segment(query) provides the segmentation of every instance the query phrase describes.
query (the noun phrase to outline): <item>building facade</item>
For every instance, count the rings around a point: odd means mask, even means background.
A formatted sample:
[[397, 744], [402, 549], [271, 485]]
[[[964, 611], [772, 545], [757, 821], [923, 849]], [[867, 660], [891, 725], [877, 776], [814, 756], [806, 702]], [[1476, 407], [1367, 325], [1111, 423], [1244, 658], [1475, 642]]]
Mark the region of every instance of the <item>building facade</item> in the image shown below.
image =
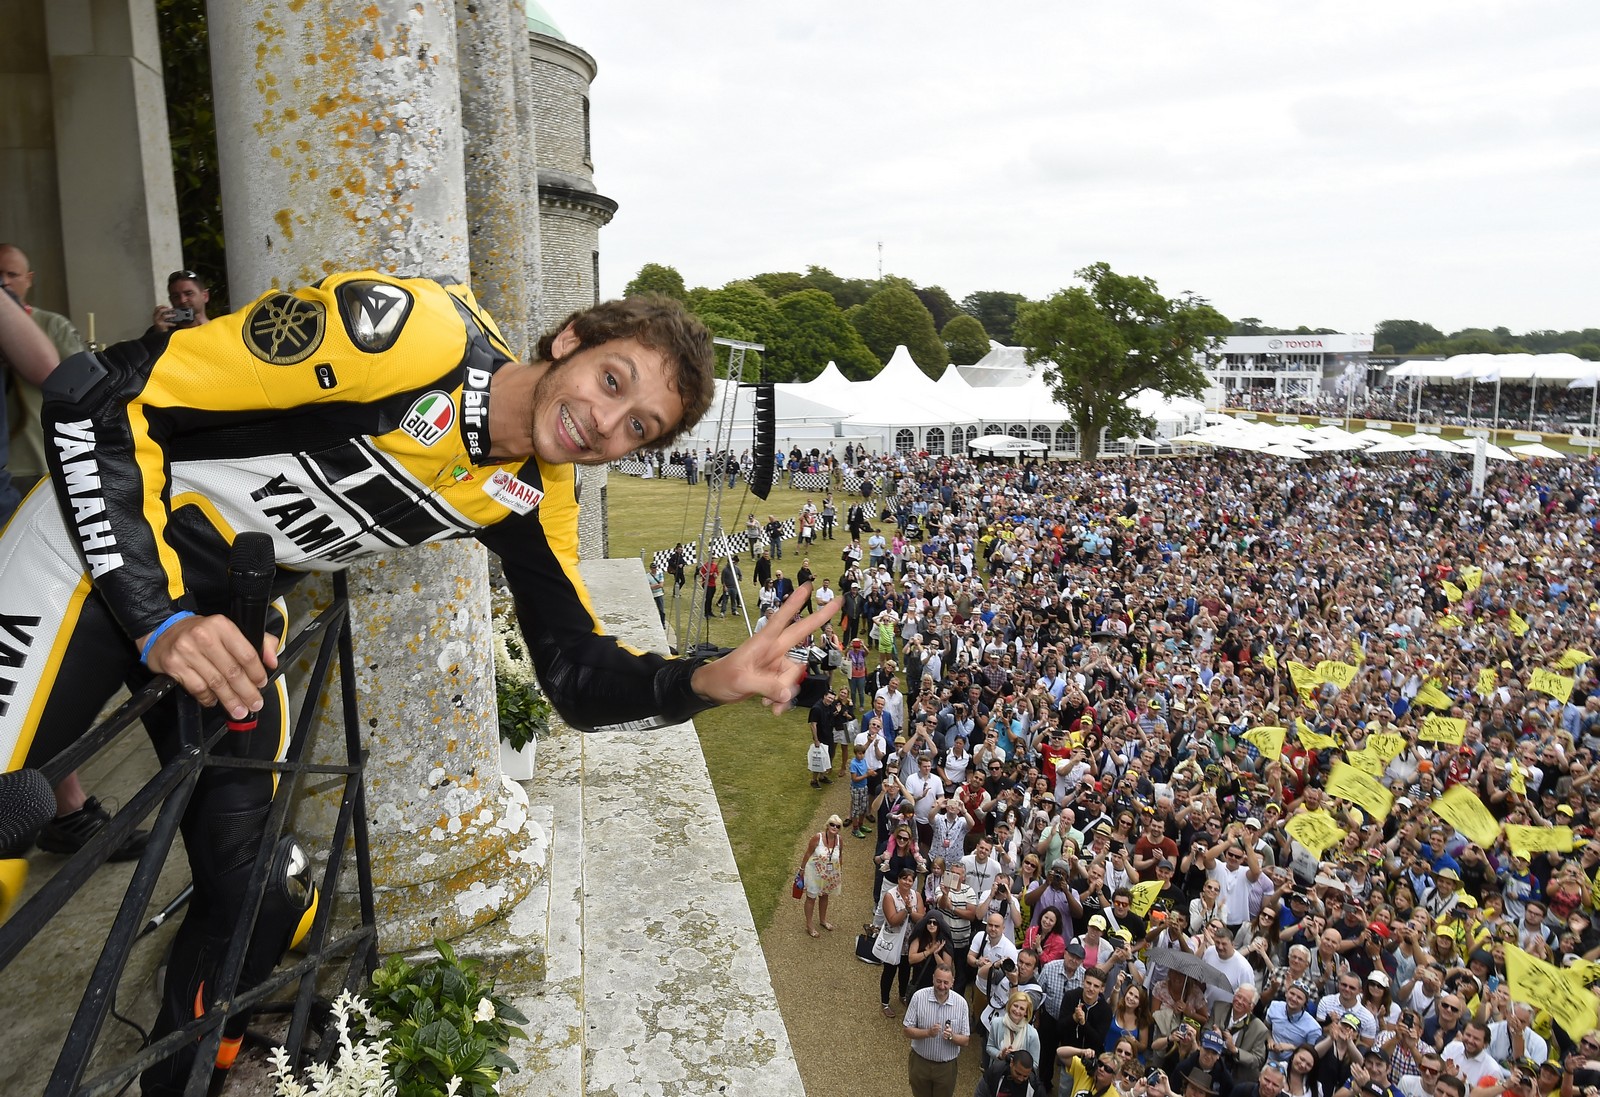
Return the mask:
[[1361, 333], [1237, 336], [1226, 339], [1216, 348], [1217, 362], [1205, 371], [1209, 383], [1204, 403], [1210, 408], [1237, 406], [1262, 396], [1280, 399], [1307, 399], [1358, 392], [1366, 386], [1367, 359], [1374, 347], [1373, 335]]

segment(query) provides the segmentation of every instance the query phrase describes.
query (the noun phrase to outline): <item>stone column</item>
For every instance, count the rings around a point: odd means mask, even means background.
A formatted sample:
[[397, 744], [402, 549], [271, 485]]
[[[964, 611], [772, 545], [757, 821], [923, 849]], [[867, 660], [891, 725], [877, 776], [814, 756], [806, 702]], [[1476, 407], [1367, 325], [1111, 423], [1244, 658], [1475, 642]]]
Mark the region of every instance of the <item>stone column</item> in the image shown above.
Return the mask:
[[[156, 302], [165, 300], [166, 274], [183, 266], [154, 1], [145, 0], [54, 0], [43, 5], [48, 41], [50, 94], [53, 101], [55, 171], [64, 269], [52, 248], [57, 219], [41, 223], [47, 230], [29, 257], [57, 286], [64, 273], [71, 316], [87, 339], [87, 313], [96, 314], [95, 337], [103, 343], [135, 337], [147, 328]], [[49, 215], [53, 203], [34, 193], [22, 212]], [[46, 307], [65, 309], [67, 303], [43, 291], [35, 298]], [[50, 105], [34, 104], [33, 117], [51, 118]], [[34, 226], [19, 241], [27, 248]]]
[[[232, 0], [210, 6], [210, 29], [231, 283], [238, 301], [271, 287], [300, 284], [338, 270], [368, 267], [404, 275], [440, 276], [465, 281], [469, 272], [468, 222], [462, 155], [462, 120], [454, 0], [330, 0], [307, 6], [263, 0]], [[500, 776], [485, 553], [471, 540], [415, 548], [350, 570], [360, 718], [372, 752], [367, 774], [369, 820], [382, 949], [414, 948], [489, 921], [526, 894], [531, 882], [520, 839], [525, 817], [521, 789], [504, 787]], [[308, 796], [296, 824], [308, 838], [319, 822], [318, 797]], [[342, 741], [326, 726], [319, 734], [319, 753], [342, 752]], [[325, 712], [338, 719], [336, 686], [324, 696]], [[326, 587], [309, 595], [312, 603], [326, 602]], [[336, 802], [319, 808], [324, 827]]]
[[532, 130], [526, 129], [518, 104], [528, 70], [525, 16], [517, 0], [456, 0], [457, 41], [461, 62], [461, 94], [466, 196], [472, 283], [481, 303], [496, 319], [513, 350], [521, 357], [530, 357], [539, 336], [538, 291], [539, 226]]

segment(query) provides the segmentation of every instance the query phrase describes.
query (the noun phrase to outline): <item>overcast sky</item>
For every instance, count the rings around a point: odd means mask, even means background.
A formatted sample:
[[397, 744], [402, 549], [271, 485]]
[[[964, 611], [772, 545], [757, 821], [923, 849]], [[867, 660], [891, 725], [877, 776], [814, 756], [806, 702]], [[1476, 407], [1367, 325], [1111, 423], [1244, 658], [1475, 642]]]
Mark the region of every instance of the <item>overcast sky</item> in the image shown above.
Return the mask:
[[675, 265], [692, 287], [816, 263], [844, 276], [875, 277], [881, 240], [884, 270], [962, 297], [975, 290], [1012, 290], [1037, 299], [1071, 283], [1073, 269], [1103, 259], [1120, 272], [1151, 276], [1168, 295], [1192, 289], [1231, 317], [1368, 332], [1382, 318], [1424, 319], [1448, 331], [1470, 325], [1568, 329], [1599, 325], [1600, 2], [1329, 2], [951, 3], [817, 2], [797, 4], [550, 0], [546, 6], [567, 37], [598, 60], [592, 107], [596, 187], [621, 205], [601, 239], [603, 295], [616, 295], [645, 261]]

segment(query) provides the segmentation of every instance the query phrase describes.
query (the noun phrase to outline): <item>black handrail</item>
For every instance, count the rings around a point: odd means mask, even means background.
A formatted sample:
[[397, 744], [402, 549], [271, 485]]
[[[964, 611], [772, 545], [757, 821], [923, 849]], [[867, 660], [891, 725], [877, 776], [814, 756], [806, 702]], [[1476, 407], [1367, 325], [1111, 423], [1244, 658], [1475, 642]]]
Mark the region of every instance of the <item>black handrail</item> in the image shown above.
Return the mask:
[[[45, 1093], [50, 1097], [95, 1097], [117, 1093], [147, 1068], [197, 1040], [200, 1045], [184, 1092], [190, 1097], [205, 1094], [227, 1020], [252, 1010], [298, 979], [284, 1045], [294, 1066], [299, 1067], [319, 974], [334, 961], [348, 960], [338, 982], [345, 989], [358, 989], [376, 966], [376, 935], [363, 780], [366, 757], [359, 735], [345, 577], [334, 575], [334, 603], [303, 629], [280, 653], [278, 676], [313, 644], [319, 644], [289, 750], [283, 762], [238, 758], [217, 749], [230, 733], [166, 677], [155, 678], [106, 719], [41, 767], [52, 782], [75, 770], [177, 690], [180, 751], [86, 844], [0, 928], [0, 972], [40, 933], [142, 821], [155, 812], [150, 840], [138, 863], [67, 1034]], [[270, 769], [280, 774], [238, 920], [211, 990], [212, 1001], [205, 1014], [88, 1079], [84, 1079], [121, 977], [202, 768]], [[344, 786], [317, 909], [298, 961], [282, 966], [249, 992], [237, 993], [238, 980], [266, 887], [272, 852], [281, 837], [297, 790], [307, 773], [343, 776]], [[346, 760], [344, 764], [312, 764], [304, 759], [311, 727], [334, 657], [339, 659]], [[335, 905], [345, 843], [353, 828], [361, 923], [354, 929], [329, 942], [328, 922]]]

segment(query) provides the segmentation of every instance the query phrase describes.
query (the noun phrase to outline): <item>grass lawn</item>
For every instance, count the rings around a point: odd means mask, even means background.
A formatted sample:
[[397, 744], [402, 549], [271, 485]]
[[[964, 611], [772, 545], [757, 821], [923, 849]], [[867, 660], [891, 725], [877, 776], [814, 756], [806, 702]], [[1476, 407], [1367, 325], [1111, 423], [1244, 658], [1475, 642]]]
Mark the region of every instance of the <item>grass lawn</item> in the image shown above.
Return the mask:
[[[694, 719], [758, 932], [765, 930], [798, 860], [798, 844], [815, 811], [817, 795], [809, 787], [804, 756], [810, 741], [805, 711], [792, 711], [776, 718], [753, 702], [710, 710]], [[613, 557], [633, 556], [698, 539], [707, 499], [706, 481], [692, 488], [678, 480], [643, 480], [614, 473], [608, 477], [609, 551]], [[723, 520], [725, 531], [742, 530], [745, 518], [752, 510], [763, 523], [769, 515], [793, 518], [809, 496], [777, 485], [766, 502], [747, 494], [743, 481], [723, 495]], [[811, 565], [819, 575], [837, 581], [843, 541], [822, 541]], [[743, 619], [733, 616], [710, 621], [710, 640], [725, 646], [733, 646], [747, 635]], [[670, 576], [667, 583], [669, 624], [699, 610], [692, 585], [684, 586], [681, 616], [674, 611]], [[802, 561], [790, 540], [775, 567], [792, 577]], [[750, 579], [753, 569], [747, 556], [740, 561], [747, 603], [754, 608], [757, 588]]]

